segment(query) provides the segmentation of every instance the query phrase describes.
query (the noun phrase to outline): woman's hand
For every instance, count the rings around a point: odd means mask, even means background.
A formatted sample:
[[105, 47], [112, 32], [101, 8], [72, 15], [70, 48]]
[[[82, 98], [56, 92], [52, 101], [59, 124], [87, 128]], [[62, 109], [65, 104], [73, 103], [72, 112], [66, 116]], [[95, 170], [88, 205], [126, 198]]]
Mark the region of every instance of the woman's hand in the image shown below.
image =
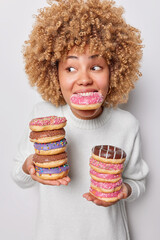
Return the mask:
[[25, 161], [22, 167], [23, 171], [27, 174], [29, 174], [32, 178], [34, 180], [42, 184], [47, 185], [59, 186], [62, 185], [68, 185], [68, 184], [71, 180], [68, 176], [61, 179], [55, 180], [45, 180], [40, 178], [36, 176], [35, 172], [35, 168], [33, 162], [33, 154], [29, 156]]
[[99, 206], [108, 207], [116, 203], [120, 200], [122, 199], [126, 199], [131, 193], [131, 187], [126, 183], [122, 183], [122, 191], [123, 192], [119, 193], [118, 198], [118, 200], [114, 202], [106, 202], [99, 199], [98, 199], [91, 194], [92, 193], [87, 193], [83, 194], [83, 197], [87, 199], [88, 201], [92, 201], [94, 203]]

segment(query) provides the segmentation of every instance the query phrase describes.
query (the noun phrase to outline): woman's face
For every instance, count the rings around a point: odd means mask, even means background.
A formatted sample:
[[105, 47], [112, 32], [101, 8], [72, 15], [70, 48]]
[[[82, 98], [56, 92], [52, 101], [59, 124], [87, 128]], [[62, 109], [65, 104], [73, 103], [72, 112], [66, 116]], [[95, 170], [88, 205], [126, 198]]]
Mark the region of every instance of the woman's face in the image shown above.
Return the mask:
[[58, 72], [59, 80], [62, 93], [65, 100], [70, 107], [74, 115], [79, 118], [84, 119], [92, 119], [96, 117], [101, 114], [102, 110], [102, 105], [98, 109], [92, 110], [77, 110], [71, 106], [70, 98], [73, 94], [83, 92], [90, 92], [97, 91], [102, 94], [104, 100], [105, 99], [108, 91], [109, 83], [109, 68], [104, 58], [99, 56], [98, 57], [98, 53], [93, 55], [89, 54], [88, 46], [83, 54], [76, 53], [74, 48], [70, 51], [65, 61], [59, 61]]

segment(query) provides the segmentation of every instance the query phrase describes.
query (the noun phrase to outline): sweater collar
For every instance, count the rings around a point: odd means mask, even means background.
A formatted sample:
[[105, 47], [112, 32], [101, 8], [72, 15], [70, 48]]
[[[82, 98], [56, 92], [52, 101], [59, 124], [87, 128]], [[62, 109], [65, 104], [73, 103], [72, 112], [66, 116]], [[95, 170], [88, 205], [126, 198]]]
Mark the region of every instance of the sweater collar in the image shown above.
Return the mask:
[[63, 110], [64, 115], [67, 119], [67, 121], [71, 124], [72, 124], [77, 127], [83, 129], [94, 129], [99, 128], [106, 124], [109, 119], [110, 119], [112, 111], [112, 108], [105, 108], [104, 106], [103, 113], [102, 111], [101, 115], [94, 119], [89, 120], [85, 120], [77, 118], [72, 112], [69, 106], [67, 105], [66, 105], [62, 107], [62, 112]]

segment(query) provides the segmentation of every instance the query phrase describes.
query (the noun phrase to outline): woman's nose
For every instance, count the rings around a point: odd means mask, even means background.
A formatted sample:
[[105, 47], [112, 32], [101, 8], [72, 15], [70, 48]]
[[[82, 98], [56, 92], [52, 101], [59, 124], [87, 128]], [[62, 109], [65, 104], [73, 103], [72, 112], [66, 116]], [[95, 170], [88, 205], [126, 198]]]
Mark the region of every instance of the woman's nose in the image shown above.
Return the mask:
[[84, 73], [81, 73], [79, 78], [77, 82], [78, 85], [84, 85], [85, 86], [90, 85], [94, 82], [93, 81], [91, 77], [87, 72], [82, 72]]

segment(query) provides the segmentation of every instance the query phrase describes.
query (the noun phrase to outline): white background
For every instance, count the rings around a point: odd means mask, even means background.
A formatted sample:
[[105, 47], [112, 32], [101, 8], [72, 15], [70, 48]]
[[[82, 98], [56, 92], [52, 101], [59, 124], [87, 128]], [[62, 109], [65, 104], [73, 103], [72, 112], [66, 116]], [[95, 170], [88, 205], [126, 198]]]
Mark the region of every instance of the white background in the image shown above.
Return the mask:
[[[29, 86], [24, 70], [23, 58], [21, 53], [23, 42], [27, 39], [32, 27], [34, 20], [32, 15], [37, 13], [37, 9], [46, 5], [45, 1], [41, 0], [29, 0], [25, 1], [19, 0], [0, 0], [0, 100], [0, 152], [1, 160], [0, 203], [0, 233], [1, 239], [10, 240], [10, 239], [23, 240], [31, 239], [33, 224], [35, 220], [35, 214], [37, 195], [34, 188], [24, 190], [15, 185], [10, 176], [13, 159], [19, 141], [25, 125], [29, 120], [28, 118], [34, 104], [41, 101], [41, 97]], [[136, 116], [139, 120], [141, 127], [142, 144], [143, 156], [150, 168], [150, 173], [147, 180], [147, 190], [144, 196], [127, 206], [129, 218], [129, 222], [132, 240], [158, 240], [160, 235], [159, 219], [160, 213], [160, 206], [159, 202], [160, 196], [160, 176], [159, 172], [160, 166], [160, 155], [159, 151], [160, 137], [160, 64], [160, 13], [159, 15], [160, 4], [158, 0], [117, 0], [117, 5], [122, 5], [125, 9], [125, 17], [128, 23], [140, 29], [145, 46], [144, 50], [144, 54], [141, 66], [141, 71], [143, 75], [140, 80], [136, 85], [136, 89], [131, 92], [129, 102], [123, 108], [128, 110]]]

